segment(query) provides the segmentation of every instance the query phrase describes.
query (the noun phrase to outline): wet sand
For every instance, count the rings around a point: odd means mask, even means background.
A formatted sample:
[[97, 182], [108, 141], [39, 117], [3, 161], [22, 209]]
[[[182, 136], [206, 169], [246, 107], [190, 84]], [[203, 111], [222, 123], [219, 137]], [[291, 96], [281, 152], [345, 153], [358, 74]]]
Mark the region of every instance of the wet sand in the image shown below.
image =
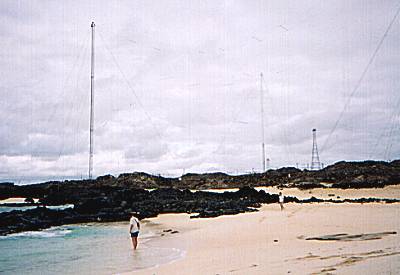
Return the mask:
[[[383, 204], [378, 203], [364, 204], [334, 204], [322, 203], [320, 204], [286, 204], [284, 211], [281, 211], [278, 204], [264, 206], [257, 212], [207, 219], [190, 219], [188, 214], [167, 214], [148, 220], [155, 225], [161, 237], [158, 245], [168, 247], [177, 247], [186, 251], [186, 256], [177, 261], [148, 270], [143, 270], [131, 274], [361, 274], [400, 274], [400, 204]], [[382, 191], [381, 197], [391, 194], [398, 199], [398, 187]], [[356, 193], [360, 190], [345, 190], [349, 197], [361, 197]], [[368, 197], [377, 197], [372, 189]]]

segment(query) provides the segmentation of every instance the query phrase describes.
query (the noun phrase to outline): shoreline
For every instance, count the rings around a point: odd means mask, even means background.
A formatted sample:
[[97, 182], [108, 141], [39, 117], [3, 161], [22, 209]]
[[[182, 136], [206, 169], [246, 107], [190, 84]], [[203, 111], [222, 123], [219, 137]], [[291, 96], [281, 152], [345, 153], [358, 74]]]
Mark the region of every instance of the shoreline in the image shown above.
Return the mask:
[[[108, 197], [98, 196], [94, 198], [88, 198], [73, 204], [56, 205], [52, 204], [41, 207], [30, 206], [28, 207], [23, 204], [13, 204], [13, 207], [0, 207], [0, 217], [2, 221], [2, 228], [0, 228], [0, 235], [33, 230], [42, 230], [51, 226], [63, 225], [86, 222], [105, 222], [124, 221], [129, 218], [133, 208], [139, 215], [139, 219], [155, 217], [159, 214], [172, 213], [190, 213], [192, 218], [207, 218], [256, 211], [263, 204], [273, 204], [278, 202], [278, 192], [283, 192], [285, 202], [306, 203], [322, 203], [326, 202], [338, 204], [345, 203], [400, 203], [399, 197], [400, 191], [399, 186], [378, 189], [369, 189], [361, 192], [357, 189], [348, 190], [332, 189], [328, 191], [324, 189], [302, 190], [295, 188], [283, 190], [279, 188], [260, 188], [256, 189], [248, 187], [242, 188], [237, 191], [235, 189], [221, 190], [225, 192], [211, 192], [215, 190], [193, 192], [189, 190], [170, 189], [159, 189], [152, 191], [147, 191], [142, 189], [124, 190], [123, 195], [126, 201], [114, 200]], [[23, 211], [23, 219], [20, 212]], [[121, 195], [122, 192], [115, 192]]]
[[[161, 245], [170, 246], [178, 245], [187, 252], [185, 257], [176, 261], [153, 268], [129, 272], [124, 274], [159, 274], [244, 274], [281, 274], [290, 272], [296, 274], [308, 274], [316, 272], [325, 272], [337, 270], [341, 272], [360, 273], [371, 267], [376, 268], [377, 262], [384, 260], [390, 262], [389, 271], [400, 270], [400, 246], [395, 244], [400, 244], [400, 223], [396, 217], [400, 210], [400, 204], [342, 204], [338, 205], [329, 203], [300, 205], [287, 203], [285, 211], [279, 211], [279, 205], [263, 205], [259, 212], [245, 213], [232, 216], [223, 216], [215, 218], [197, 219], [193, 220], [186, 214], [163, 214], [151, 220], [167, 228], [177, 229], [179, 233], [159, 241]], [[317, 237], [334, 234], [347, 234], [351, 236], [362, 236], [351, 241], [339, 239], [335, 241], [306, 240], [306, 238]], [[340, 223], [335, 219], [343, 219]], [[388, 232], [397, 232], [389, 235]]]
[[[86, 224], [94, 226], [73, 232], [86, 232], [93, 229], [104, 238], [99, 244], [105, 254], [95, 259], [101, 261], [95, 266], [106, 274], [277, 274], [308, 274], [315, 273], [324, 274], [331, 273], [356, 274], [368, 271], [367, 274], [391, 273], [400, 273], [400, 221], [398, 217], [400, 210], [400, 203], [371, 202], [367, 203], [312, 203], [285, 203], [285, 210], [281, 211], [278, 203], [262, 204], [257, 212], [247, 212], [235, 215], [224, 215], [213, 218], [190, 219], [190, 216], [196, 213], [164, 214], [142, 220], [143, 232], [139, 238], [139, 249], [134, 252], [130, 246], [130, 239], [125, 233], [129, 221], [110, 223], [77, 223], [78, 227]], [[291, 195], [290, 191], [321, 197], [327, 195], [324, 190], [302, 191], [294, 190], [283, 190], [284, 195]], [[388, 188], [380, 190], [382, 197], [400, 197], [400, 188]], [[365, 195], [358, 190], [347, 190], [343, 199]], [[48, 231], [37, 232], [32, 235], [62, 235], [66, 231], [58, 232]], [[85, 265], [80, 265], [79, 260], [73, 264], [77, 271], [88, 273]], [[106, 227], [117, 232], [110, 235], [101, 229]], [[69, 251], [62, 247], [57, 253], [64, 256]], [[106, 260], [106, 268], [115, 267], [113, 272], [101, 269]], [[80, 242], [97, 238], [93, 235], [87, 235]], [[378, 195], [373, 188], [366, 195], [372, 197]], [[15, 245], [29, 240], [20, 239]], [[151, 236], [146, 236], [145, 232], [151, 232]], [[119, 251], [117, 257], [112, 251]], [[68, 226], [59, 228], [70, 230]], [[114, 272], [119, 269], [123, 272]]]
[[[124, 275], [159, 274], [308, 274], [314, 273], [326, 274], [339, 272], [341, 274], [387, 274], [400, 272], [400, 220], [398, 216], [400, 209], [400, 203], [387, 204], [378, 202], [365, 204], [357, 203], [313, 203], [309, 204], [287, 203], [284, 210], [280, 211], [279, 204], [263, 204], [258, 212], [247, 212], [231, 216], [226, 215], [213, 218], [191, 219], [188, 214], [161, 214], [157, 217], [145, 219], [157, 224], [162, 229], [170, 229], [179, 231], [179, 233], [162, 238], [159, 244], [168, 247], [176, 246], [187, 251], [186, 256], [173, 262], [148, 269], [128, 272]], [[382, 196], [400, 197], [400, 188], [387, 188]], [[336, 234], [342, 234], [334, 240], [313, 240], [312, 238], [325, 238]], [[363, 195], [358, 190], [347, 191], [349, 197]], [[374, 196], [374, 190], [370, 190], [370, 196]], [[314, 195], [325, 195], [314, 191]]]
[[[0, 249], [4, 252], [0, 257], [0, 262], [4, 263], [0, 267], [0, 273], [5, 272], [19, 274], [28, 273], [35, 274], [48, 273], [49, 268], [56, 274], [118, 274], [132, 270], [144, 270], [165, 264], [183, 257], [184, 251], [172, 248], [165, 248], [158, 245], [160, 237], [155, 228], [145, 222], [145, 227], [141, 233], [141, 240], [137, 252], [132, 250], [130, 238], [127, 233], [129, 226], [129, 221], [124, 222], [102, 223], [79, 223], [66, 226], [56, 226], [40, 231], [28, 231], [20, 233], [11, 234], [7, 236], [0, 236]], [[31, 262], [39, 262], [32, 267], [28, 267]], [[15, 262], [16, 257], [19, 261]]]

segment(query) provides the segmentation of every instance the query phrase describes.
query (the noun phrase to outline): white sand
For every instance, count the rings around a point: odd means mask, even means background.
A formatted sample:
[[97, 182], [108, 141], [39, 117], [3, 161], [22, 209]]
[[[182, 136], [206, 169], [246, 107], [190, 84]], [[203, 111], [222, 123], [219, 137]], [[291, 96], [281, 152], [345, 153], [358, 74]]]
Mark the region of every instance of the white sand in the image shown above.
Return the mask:
[[[290, 188], [280, 189], [276, 187], [256, 187], [255, 190], [263, 190], [271, 194], [277, 194], [282, 191], [285, 196], [294, 196], [300, 199], [307, 199], [312, 197], [312, 196], [323, 199], [342, 199], [346, 198], [350, 199], [365, 198], [369, 197], [380, 198], [394, 199], [399, 198], [400, 192], [400, 184], [398, 185], [387, 186], [382, 188], [353, 189], [322, 188], [317, 188], [309, 190], [301, 190], [297, 188]], [[237, 188], [233, 188], [229, 189], [214, 189], [202, 190], [205, 191], [222, 193], [226, 191], [229, 192], [234, 192], [240, 190]], [[338, 195], [341, 198], [337, 198]]]
[[[4, 200], [0, 200], [0, 204], [9, 203], [25, 203], [25, 199], [27, 198], [21, 197], [17, 197], [13, 198], [9, 198]], [[35, 198], [33, 199], [35, 203], [36, 203], [40, 200]]]
[[[207, 219], [191, 219], [185, 214], [170, 214], [162, 215], [149, 221], [156, 224], [160, 233], [166, 229], [179, 230], [177, 234], [164, 233], [157, 245], [167, 247], [176, 247], [186, 250], [186, 255], [183, 259], [153, 269], [140, 271], [132, 274], [314, 274], [400, 274], [400, 204], [327, 204], [287, 204], [284, 211], [280, 211], [278, 204], [263, 206], [259, 212]], [[307, 240], [303, 238], [342, 233], [354, 234], [376, 233], [396, 230], [396, 235], [386, 235], [377, 240], [326, 241]]]
[[[277, 194], [281, 192], [286, 196], [294, 196], [300, 199], [304, 199], [311, 198], [312, 196], [323, 199], [343, 199], [345, 198], [349, 199], [366, 198], [371, 197], [375, 198], [400, 199], [400, 184], [393, 186], [387, 186], [383, 188], [354, 189], [348, 189], [326, 188], [317, 188], [310, 190], [300, 190], [296, 188], [286, 188], [280, 191], [277, 187], [259, 188], [255, 188], [264, 190], [269, 193]], [[341, 198], [337, 198], [338, 195]]]

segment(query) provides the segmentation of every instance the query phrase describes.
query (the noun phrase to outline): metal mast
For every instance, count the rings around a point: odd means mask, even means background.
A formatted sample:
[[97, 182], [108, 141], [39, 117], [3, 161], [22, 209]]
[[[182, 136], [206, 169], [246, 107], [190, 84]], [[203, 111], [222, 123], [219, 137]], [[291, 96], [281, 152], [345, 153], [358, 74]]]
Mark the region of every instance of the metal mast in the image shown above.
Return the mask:
[[314, 129], [312, 130], [313, 136], [313, 140], [312, 155], [311, 166], [311, 170], [317, 170], [321, 169], [321, 163], [320, 163], [318, 151], [316, 137], [316, 129]]
[[264, 138], [265, 134], [264, 129], [264, 102], [263, 83], [263, 73], [260, 73], [260, 87], [261, 105], [261, 133], [262, 151], [262, 172], [265, 172], [266, 168], [265, 155], [265, 147]]
[[94, 118], [94, 53], [95, 31], [95, 24], [93, 21], [91, 24], [91, 34], [92, 38], [91, 49], [91, 88], [90, 109], [90, 138], [89, 159], [89, 166], [88, 171], [89, 179], [92, 179], [93, 161], [93, 140]]

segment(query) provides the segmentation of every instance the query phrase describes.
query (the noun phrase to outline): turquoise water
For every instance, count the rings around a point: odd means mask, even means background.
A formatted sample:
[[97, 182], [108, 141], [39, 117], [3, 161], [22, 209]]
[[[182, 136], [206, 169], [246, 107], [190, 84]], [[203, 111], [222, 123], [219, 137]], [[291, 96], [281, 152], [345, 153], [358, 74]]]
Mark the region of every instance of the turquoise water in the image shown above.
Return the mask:
[[0, 213], [13, 211], [14, 210], [19, 210], [23, 211], [36, 208], [36, 206], [28, 206], [16, 207], [0, 206]]
[[150, 230], [145, 228], [139, 237], [139, 245], [136, 251], [132, 250], [129, 236], [127, 223], [105, 223], [103, 224], [88, 224], [61, 226], [35, 232], [26, 232], [0, 237], [0, 274], [110, 274], [152, 267], [178, 259], [183, 256], [183, 252], [177, 249], [157, 247], [157, 235]]

